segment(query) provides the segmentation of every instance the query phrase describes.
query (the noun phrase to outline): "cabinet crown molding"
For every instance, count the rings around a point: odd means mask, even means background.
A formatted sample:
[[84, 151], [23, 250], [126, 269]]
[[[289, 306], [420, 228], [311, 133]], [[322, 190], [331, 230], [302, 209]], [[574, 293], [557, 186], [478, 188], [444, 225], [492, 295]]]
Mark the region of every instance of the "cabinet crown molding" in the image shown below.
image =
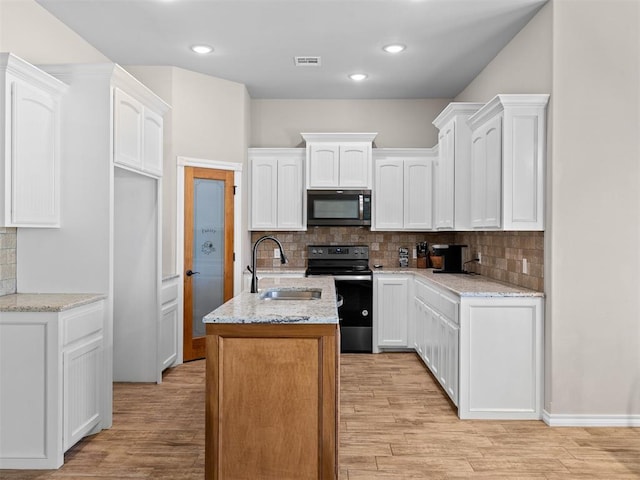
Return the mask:
[[373, 133], [358, 133], [340, 132], [338, 133], [301, 133], [302, 138], [307, 142], [372, 142], [377, 135], [377, 132]]
[[514, 107], [545, 108], [551, 95], [547, 94], [498, 94], [467, 120], [470, 127], [473, 129], [482, 124], [487, 120], [496, 115], [504, 111], [506, 107]]
[[31, 64], [19, 57], [11, 53], [0, 53], [0, 75], [4, 78], [6, 74], [10, 74], [22, 80], [24, 80], [52, 95], [59, 96], [68, 90], [68, 85], [39, 68]]
[[474, 114], [486, 104], [481, 103], [462, 102], [452, 102], [433, 120], [432, 124], [440, 129], [451, 120], [460, 115], [469, 116]]
[[124, 90], [146, 106], [163, 116], [171, 107], [171, 106], [154, 93], [146, 86], [120, 66], [114, 63], [102, 63], [100, 64], [69, 64], [45, 65], [41, 67], [45, 72], [58, 78], [62, 78], [69, 83], [73, 83], [73, 77], [84, 77], [91, 76], [100, 77], [110, 82], [112, 86], [120, 88]]

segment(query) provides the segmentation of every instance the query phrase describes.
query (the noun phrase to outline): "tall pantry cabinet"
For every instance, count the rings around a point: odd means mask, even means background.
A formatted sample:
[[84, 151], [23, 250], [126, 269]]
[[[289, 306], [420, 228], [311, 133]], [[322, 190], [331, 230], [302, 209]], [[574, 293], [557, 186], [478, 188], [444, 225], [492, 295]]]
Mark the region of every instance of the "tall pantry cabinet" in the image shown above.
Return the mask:
[[[70, 86], [63, 103], [61, 135], [61, 152], [65, 162], [61, 174], [61, 228], [57, 230], [18, 229], [18, 292], [103, 293], [107, 295], [104, 335], [106, 375], [116, 381], [161, 381], [161, 362], [158, 355], [161, 278], [161, 204], [162, 116], [170, 107], [119, 66], [114, 64], [44, 66], [41, 68]], [[109, 404], [103, 411], [111, 413]]]

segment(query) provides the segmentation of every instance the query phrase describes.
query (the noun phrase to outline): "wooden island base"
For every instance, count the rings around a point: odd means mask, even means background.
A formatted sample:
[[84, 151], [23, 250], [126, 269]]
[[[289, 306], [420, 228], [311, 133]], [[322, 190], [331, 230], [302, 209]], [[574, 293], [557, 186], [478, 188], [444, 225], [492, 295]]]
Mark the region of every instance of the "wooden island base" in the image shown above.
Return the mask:
[[276, 480], [337, 479], [337, 439], [339, 378], [339, 326], [334, 324], [211, 324], [206, 325], [207, 338], [206, 385], [206, 442], [205, 479], [210, 480], [272, 479]]

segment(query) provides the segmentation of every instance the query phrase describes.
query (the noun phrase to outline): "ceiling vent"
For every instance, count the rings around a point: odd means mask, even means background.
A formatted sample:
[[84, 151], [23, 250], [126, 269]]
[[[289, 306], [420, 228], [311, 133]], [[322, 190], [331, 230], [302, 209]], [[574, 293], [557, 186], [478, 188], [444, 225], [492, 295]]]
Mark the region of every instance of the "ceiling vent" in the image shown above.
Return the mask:
[[321, 66], [321, 57], [317, 56], [296, 56], [294, 58], [295, 66]]

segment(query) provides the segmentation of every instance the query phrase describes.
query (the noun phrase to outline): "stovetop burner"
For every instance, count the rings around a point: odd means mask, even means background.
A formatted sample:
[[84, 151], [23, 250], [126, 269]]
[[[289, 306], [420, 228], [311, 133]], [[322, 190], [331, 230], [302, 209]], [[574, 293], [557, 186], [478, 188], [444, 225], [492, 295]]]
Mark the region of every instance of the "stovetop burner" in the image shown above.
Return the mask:
[[313, 245], [308, 247], [308, 259], [306, 275], [337, 275], [372, 274], [371, 270], [369, 266], [369, 247], [365, 245]]

